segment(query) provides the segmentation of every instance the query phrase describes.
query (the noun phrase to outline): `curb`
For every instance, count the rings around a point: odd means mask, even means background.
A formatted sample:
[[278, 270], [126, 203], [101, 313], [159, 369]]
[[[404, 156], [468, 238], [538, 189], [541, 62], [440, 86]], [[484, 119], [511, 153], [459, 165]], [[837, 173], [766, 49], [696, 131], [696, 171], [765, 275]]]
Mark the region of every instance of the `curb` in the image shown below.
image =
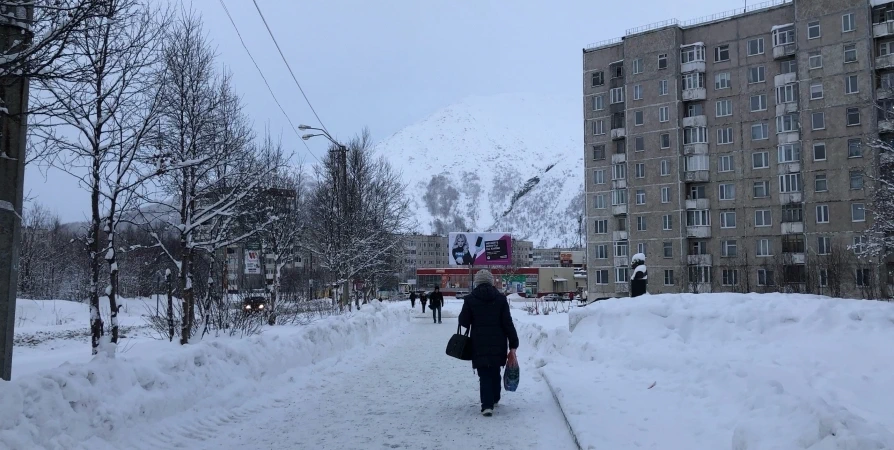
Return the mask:
[[556, 403], [559, 408], [563, 418], [575, 444], [579, 450], [584, 450], [579, 441], [577, 435], [569, 421], [567, 416], [558, 397], [554, 388], [549, 380], [549, 378], [542, 368], [539, 371], [550, 391]]

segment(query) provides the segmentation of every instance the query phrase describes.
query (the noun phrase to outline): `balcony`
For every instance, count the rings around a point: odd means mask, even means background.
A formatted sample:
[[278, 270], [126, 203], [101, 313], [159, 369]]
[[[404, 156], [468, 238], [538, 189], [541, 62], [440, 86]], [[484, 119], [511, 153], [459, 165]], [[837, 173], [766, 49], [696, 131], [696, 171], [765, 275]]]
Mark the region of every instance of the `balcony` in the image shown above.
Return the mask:
[[611, 139], [614, 140], [622, 139], [626, 137], [626, 129], [622, 127], [623, 128], [614, 128], [610, 130]]
[[780, 204], [788, 204], [803, 203], [803, 194], [800, 192], [793, 192], [789, 193], [780, 193]]
[[783, 175], [791, 173], [796, 173], [801, 171], [800, 162], [787, 162], [783, 163], [779, 163], [777, 166], [778, 172], [779, 175]]
[[702, 210], [709, 209], [709, 199], [705, 198], [701, 198], [699, 199], [689, 199], [685, 200], [685, 206], [687, 210]]
[[805, 264], [806, 260], [805, 253], [783, 253], [783, 259], [786, 263], [791, 264]]
[[894, 120], [880, 120], [878, 123], [878, 129], [880, 133], [894, 132]]
[[894, 21], [886, 21], [888, 22], [878, 23], [873, 25], [873, 35], [875, 38], [879, 38], [894, 35]]
[[804, 232], [804, 222], [781, 222], [781, 234], [785, 235], [790, 234], [800, 234]]
[[708, 254], [702, 254], [698, 255], [687, 255], [687, 262], [689, 265], [704, 266], [712, 266], [712, 255]]
[[627, 205], [625, 204], [623, 205], [613, 205], [612, 208], [612, 214], [617, 216], [618, 215], [626, 215], [627, 213]]
[[618, 164], [627, 162], [626, 153], [614, 153], [616, 154], [612, 154], [612, 158], [611, 159], [613, 164]]
[[693, 143], [691, 144], [684, 144], [684, 155], [708, 155], [708, 143]]
[[786, 85], [791, 84], [797, 81], [797, 74], [793, 72], [794, 73], [788, 73], [776, 75], [774, 78], [774, 86], [778, 88]]
[[699, 72], [704, 73], [706, 69], [706, 65], [705, 61], [689, 61], [691, 62], [682, 63], [681, 66], [680, 73]]
[[795, 44], [787, 44], [783, 45], [773, 46], [773, 59], [779, 59], [784, 58], [796, 54], [796, 48]]
[[782, 144], [795, 143], [800, 140], [800, 136], [799, 131], [789, 131], [785, 132], [781, 132], [777, 134], [777, 140], [778, 144]]
[[705, 115], [695, 115], [697, 116], [684, 117], [682, 120], [682, 127], [707, 127], [707, 121]]
[[612, 233], [613, 241], [618, 241], [627, 240], [628, 238], [628, 232], [626, 231], [613, 231]]
[[875, 62], [876, 69], [885, 69], [889, 68], [894, 67], [894, 53], [887, 55], [876, 57]]
[[776, 105], [776, 116], [782, 116], [788, 114], [797, 112], [799, 110], [797, 102], [791, 102], [789, 103], [785, 103]]
[[629, 267], [629, 258], [626, 256], [615, 256], [614, 259], [614, 263], [615, 267]]
[[611, 183], [612, 189], [626, 189], [627, 185], [626, 179], [619, 179], [617, 180], [612, 180]]
[[711, 238], [711, 226], [686, 226], [686, 234], [687, 238]]
[[706, 100], [706, 88], [692, 88], [690, 89], [684, 89], [682, 92], [682, 100], [685, 101]]
[[688, 171], [684, 172], [684, 182], [709, 182], [709, 170], [695, 170], [693, 171]]

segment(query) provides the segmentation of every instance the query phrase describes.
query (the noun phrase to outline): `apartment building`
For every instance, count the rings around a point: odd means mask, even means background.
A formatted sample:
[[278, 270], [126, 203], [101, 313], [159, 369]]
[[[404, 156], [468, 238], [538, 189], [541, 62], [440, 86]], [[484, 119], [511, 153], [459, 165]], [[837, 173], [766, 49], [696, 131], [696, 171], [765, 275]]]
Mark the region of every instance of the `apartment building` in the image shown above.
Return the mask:
[[627, 295], [631, 254], [645, 253], [650, 274], [649, 292], [719, 292], [780, 291], [865, 296], [885, 288], [889, 272], [861, 253], [863, 233], [872, 222], [865, 209], [870, 200], [870, 176], [879, 156], [870, 144], [894, 129], [894, 121], [879, 120], [879, 107], [893, 109], [885, 89], [894, 86], [894, 3], [865, 0], [777, 0], [686, 22], [671, 20], [628, 30], [625, 36], [592, 45], [583, 51], [588, 289], [592, 296]]

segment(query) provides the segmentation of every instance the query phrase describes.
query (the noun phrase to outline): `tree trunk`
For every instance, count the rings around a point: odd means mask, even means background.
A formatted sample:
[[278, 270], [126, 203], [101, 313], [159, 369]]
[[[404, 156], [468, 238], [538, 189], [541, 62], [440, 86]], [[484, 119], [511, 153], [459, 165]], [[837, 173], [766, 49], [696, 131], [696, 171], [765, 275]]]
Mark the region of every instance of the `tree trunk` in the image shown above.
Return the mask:
[[179, 278], [181, 293], [181, 337], [180, 342], [182, 346], [189, 342], [191, 326], [190, 314], [194, 312], [191, 306], [192, 300], [192, 294], [191, 277], [189, 273], [191, 266], [191, 253], [187, 246], [187, 242], [185, 236], [181, 238], [181, 260]]
[[117, 302], [117, 297], [119, 277], [119, 273], [117, 263], [117, 255], [115, 249], [115, 233], [113, 219], [115, 204], [113, 199], [110, 215], [107, 222], [109, 232], [106, 259], [109, 269], [109, 287], [108, 297], [110, 308], [110, 316], [111, 342], [117, 344], [119, 339], [118, 307]]
[[97, 354], [103, 331], [103, 325], [100, 313], [99, 301], [100, 263], [99, 255], [100, 251], [100, 232], [99, 193], [100, 174], [98, 161], [94, 161], [92, 174], [91, 203], [91, 225], [88, 237], [88, 250], [90, 257], [90, 279], [91, 283], [90, 294], [90, 321], [92, 354]]
[[169, 333], [169, 342], [172, 342], [175, 332], [174, 324], [173, 305], [173, 286], [171, 278], [171, 273], [169, 269], [165, 275], [167, 291], [167, 314]]

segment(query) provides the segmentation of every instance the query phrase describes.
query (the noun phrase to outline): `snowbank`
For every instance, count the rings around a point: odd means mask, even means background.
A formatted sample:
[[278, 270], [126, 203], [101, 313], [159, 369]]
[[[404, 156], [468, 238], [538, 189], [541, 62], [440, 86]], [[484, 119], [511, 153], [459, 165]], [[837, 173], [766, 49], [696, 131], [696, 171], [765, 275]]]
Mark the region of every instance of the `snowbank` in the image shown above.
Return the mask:
[[9, 382], [0, 382], [0, 449], [71, 449], [90, 441], [93, 449], [119, 439], [116, 433], [129, 427], [153, 422], [193, 408], [212, 408], [216, 405], [237, 405], [264, 390], [265, 384], [293, 368], [310, 365], [351, 348], [369, 343], [389, 333], [409, 317], [407, 309], [372, 302], [353, 315], [332, 317], [304, 327], [272, 327], [261, 335], [246, 339], [215, 339], [184, 347], [170, 345], [168, 354], [155, 360], [133, 360], [98, 357], [85, 364], [67, 365]]
[[567, 329], [556, 325], [555, 318], [543, 323], [521, 323], [520, 332], [539, 354], [539, 362], [583, 448], [661, 448], [861, 450], [894, 448], [894, 362], [890, 357], [890, 342], [894, 341], [894, 305], [880, 302], [836, 299], [809, 295], [751, 294], [660, 295], [602, 301], [570, 312]]

